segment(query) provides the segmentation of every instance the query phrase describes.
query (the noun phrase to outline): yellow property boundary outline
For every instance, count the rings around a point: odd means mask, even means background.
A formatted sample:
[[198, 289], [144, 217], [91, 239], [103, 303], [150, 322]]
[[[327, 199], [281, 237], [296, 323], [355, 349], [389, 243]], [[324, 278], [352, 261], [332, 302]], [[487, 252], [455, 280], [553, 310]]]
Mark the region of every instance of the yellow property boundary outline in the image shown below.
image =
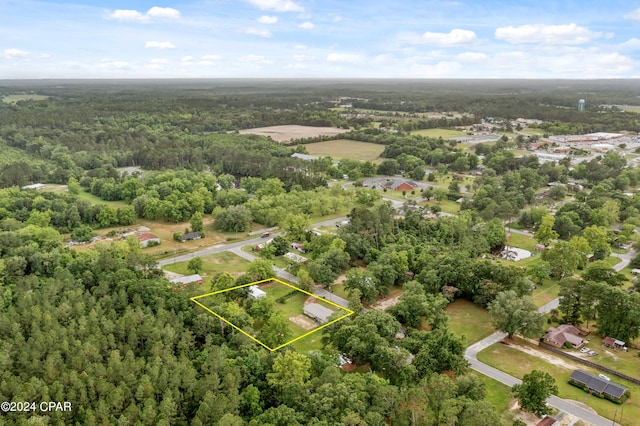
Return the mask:
[[[272, 352], [280, 349], [341, 320], [346, 318], [355, 312], [326, 299], [308, 292], [285, 282], [277, 278], [270, 278], [238, 286], [227, 289], [192, 297], [190, 300], [243, 334], [255, 342]], [[197, 300], [198, 299], [246, 287], [260, 284], [268, 281], [275, 281], [286, 286], [334, 306], [342, 310], [347, 312], [347, 314], [333, 320], [289, 341], [274, 348], [272, 348], [249, 334]]]

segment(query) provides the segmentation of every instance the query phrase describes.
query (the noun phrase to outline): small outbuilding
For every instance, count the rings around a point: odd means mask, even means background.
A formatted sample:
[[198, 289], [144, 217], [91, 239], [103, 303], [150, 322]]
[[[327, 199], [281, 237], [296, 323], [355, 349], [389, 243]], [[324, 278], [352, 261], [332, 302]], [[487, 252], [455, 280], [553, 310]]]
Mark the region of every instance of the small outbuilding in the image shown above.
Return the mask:
[[249, 298], [254, 299], [258, 299], [262, 298], [266, 296], [266, 292], [262, 290], [258, 287], [258, 286], [254, 285], [249, 287], [249, 292], [248, 294]]
[[621, 349], [625, 347], [625, 342], [616, 339], [609, 336], [608, 336], [603, 339], [602, 344], [603, 346], [615, 349]]
[[304, 305], [303, 310], [304, 314], [312, 318], [321, 323], [327, 323], [329, 316], [334, 313], [332, 310], [318, 303], [308, 303]]
[[136, 235], [141, 247], [147, 247], [150, 243], [154, 242], [152, 243], [160, 244], [160, 238], [153, 234], [149, 233], [140, 233]]

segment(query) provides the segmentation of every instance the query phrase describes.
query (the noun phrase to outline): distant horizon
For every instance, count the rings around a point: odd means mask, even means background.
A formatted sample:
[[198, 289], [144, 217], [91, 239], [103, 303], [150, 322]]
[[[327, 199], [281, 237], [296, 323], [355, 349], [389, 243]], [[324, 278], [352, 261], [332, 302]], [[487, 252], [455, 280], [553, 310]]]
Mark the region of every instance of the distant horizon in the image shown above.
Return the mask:
[[640, 79], [640, 9], [621, 2], [540, 2], [529, 0], [515, 3], [502, 0], [469, 1], [365, 0], [344, 1], [278, 0], [187, 0], [180, 2], [157, 3], [151, 0], [111, 1], [108, 7], [96, 0], [4, 0], [0, 6], [0, 78], [13, 80], [194, 79], [360, 79], [576, 79]]

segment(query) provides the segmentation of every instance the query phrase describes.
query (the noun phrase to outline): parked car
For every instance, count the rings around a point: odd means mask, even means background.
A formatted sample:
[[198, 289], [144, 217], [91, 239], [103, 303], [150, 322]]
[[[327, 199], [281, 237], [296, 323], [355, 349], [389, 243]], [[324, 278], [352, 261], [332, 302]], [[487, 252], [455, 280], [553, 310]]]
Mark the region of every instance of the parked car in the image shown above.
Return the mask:
[[595, 351], [592, 351], [588, 352], [589, 357], [590, 356], [594, 356], [597, 355], [597, 352]]
[[270, 236], [270, 233], [268, 232], [264, 232], [261, 236], [261, 238], [266, 238]]
[[612, 380], [607, 376], [603, 374], [599, 374], [599, 377], [607, 381], [608, 381]]
[[584, 347], [580, 349], [580, 352], [583, 353], [587, 353], [591, 350], [589, 349], [590, 348]]

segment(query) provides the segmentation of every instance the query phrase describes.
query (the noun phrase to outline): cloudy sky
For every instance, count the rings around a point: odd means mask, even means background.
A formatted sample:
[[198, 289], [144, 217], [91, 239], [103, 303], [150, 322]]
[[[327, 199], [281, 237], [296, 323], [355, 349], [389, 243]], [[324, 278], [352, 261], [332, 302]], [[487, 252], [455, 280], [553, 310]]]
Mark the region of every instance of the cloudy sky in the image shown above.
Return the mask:
[[546, 0], [459, 0], [192, 0], [160, 2], [156, 0], [0, 0], [0, 78], [266, 77], [393, 78], [621, 78], [640, 77], [640, 3], [631, 1]]

